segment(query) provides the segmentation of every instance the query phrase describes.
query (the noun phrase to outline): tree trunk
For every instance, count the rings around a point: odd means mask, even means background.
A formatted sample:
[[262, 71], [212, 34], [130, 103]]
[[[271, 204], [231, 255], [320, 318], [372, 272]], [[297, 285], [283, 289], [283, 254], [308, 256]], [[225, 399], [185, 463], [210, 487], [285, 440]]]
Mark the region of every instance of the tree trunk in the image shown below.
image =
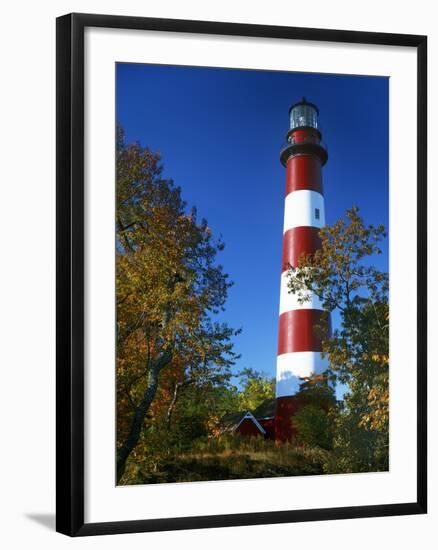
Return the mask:
[[179, 396], [179, 390], [183, 385], [184, 384], [180, 382], [176, 382], [173, 394], [172, 400], [167, 411], [167, 428], [170, 432], [171, 427], [171, 423], [172, 415], [173, 411]]
[[171, 352], [166, 350], [158, 360], [153, 362], [149, 365], [149, 369], [147, 377], [147, 385], [140, 404], [136, 408], [129, 433], [123, 444], [117, 452], [117, 482], [118, 484], [125, 471], [126, 463], [127, 459], [138, 443], [146, 414], [157, 392], [159, 373], [171, 360]]

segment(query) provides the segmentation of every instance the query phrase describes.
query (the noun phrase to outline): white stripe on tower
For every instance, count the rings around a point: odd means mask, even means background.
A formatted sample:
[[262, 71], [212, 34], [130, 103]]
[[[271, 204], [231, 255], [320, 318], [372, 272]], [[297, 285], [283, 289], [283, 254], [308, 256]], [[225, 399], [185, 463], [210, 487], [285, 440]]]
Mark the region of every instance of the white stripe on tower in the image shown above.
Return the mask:
[[[327, 368], [328, 364], [326, 358], [322, 358], [320, 353], [316, 353], [312, 351], [301, 351], [303, 352], [286, 353], [277, 356], [277, 362], [276, 398], [280, 397], [293, 395], [299, 390], [300, 378], [307, 377], [314, 373], [322, 372]], [[293, 372], [291, 372], [291, 365], [293, 365]]]
[[303, 227], [307, 226], [319, 228], [323, 227], [325, 224], [324, 199], [321, 193], [311, 190], [299, 190], [291, 192], [287, 195], [285, 200], [284, 223], [284, 232], [295, 227]]
[[298, 300], [298, 296], [290, 291], [288, 287], [289, 279], [287, 272], [287, 270], [281, 274], [280, 304], [280, 315], [285, 312], [298, 309], [313, 309], [322, 310], [322, 305], [318, 296], [310, 292], [303, 292], [303, 297], [309, 298], [301, 304]]

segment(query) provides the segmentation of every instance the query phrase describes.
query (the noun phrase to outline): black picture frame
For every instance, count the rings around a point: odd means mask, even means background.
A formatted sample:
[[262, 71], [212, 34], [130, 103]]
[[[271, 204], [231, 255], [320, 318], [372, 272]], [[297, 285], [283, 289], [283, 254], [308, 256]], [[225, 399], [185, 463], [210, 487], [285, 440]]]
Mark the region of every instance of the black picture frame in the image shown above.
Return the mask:
[[[57, 356], [56, 387], [57, 395], [56, 452], [57, 467], [56, 530], [70, 536], [76, 536], [252, 525], [427, 513], [427, 418], [426, 414], [427, 380], [427, 323], [426, 192], [427, 138], [427, 38], [423, 36], [230, 23], [117, 16], [73, 13], [57, 18], [57, 105], [57, 173]], [[418, 419], [417, 442], [417, 498], [415, 502], [395, 504], [189, 517], [166, 518], [96, 523], [84, 523], [84, 249], [84, 31], [86, 27], [97, 27], [224, 35], [408, 47], [416, 49], [417, 55], [417, 250], [417, 382], [417, 407]]]

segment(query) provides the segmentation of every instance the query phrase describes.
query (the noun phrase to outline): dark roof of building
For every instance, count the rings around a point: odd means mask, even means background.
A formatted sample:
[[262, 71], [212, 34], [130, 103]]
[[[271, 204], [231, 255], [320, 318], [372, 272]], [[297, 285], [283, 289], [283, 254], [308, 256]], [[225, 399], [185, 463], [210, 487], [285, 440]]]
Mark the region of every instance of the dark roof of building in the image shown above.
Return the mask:
[[267, 399], [256, 408], [253, 412], [254, 416], [259, 420], [265, 418], [271, 418], [275, 416], [276, 410], [276, 398], [272, 399]]
[[220, 423], [222, 427], [223, 430], [234, 430], [241, 421], [242, 419], [245, 415], [247, 411], [239, 411], [241, 412], [229, 413], [227, 414], [222, 417]]

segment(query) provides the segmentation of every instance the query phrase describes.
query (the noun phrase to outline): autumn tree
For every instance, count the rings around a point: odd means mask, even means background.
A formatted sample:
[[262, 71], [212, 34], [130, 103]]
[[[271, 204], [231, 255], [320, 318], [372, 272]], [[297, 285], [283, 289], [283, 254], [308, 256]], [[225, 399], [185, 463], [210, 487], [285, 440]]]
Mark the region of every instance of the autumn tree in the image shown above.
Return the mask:
[[334, 440], [335, 459], [331, 469], [342, 471], [365, 471], [386, 469], [388, 465], [389, 383], [389, 329], [388, 274], [375, 268], [371, 256], [382, 253], [379, 244], [385, 235], [383, 226], [365, 226], [357, 207], [346, 212], [346, 220], [340, 219], [334, 225], [321, 228], [321, 248], [314, 255], [304, 255], [300, 258], [298, 267], [289, 269], [289, 291], [296, 293], [303, 304], [309, 299], [309, 292], [316, 293], [328, 313], [338, 309], [340, 316], [340, 327], [323, 342], [323, 350], [329, 360], [328, 374], [331, 380], [346, 385], [347, 391], [342, 402], [331, 413], [335, 429]]
[[123, 132], [119, 129], [117, 139], [116, 267], [117, 325], [117, 481], [121, 480], [128, 458], [136, 447], [143, 431], [157, 413], [154, 401], [158, 393], [166, 402], [170, 426], [172, 413], [181, 389], [189, 385], [213, 385], [222, 383], [230, 377], [230, 367], [236, 359], [232, 339], [237, 332], [224, 323], [215, 322], [215, 315], [223, 309], [231, 282], [215, 258], [225, 245], [219, 240], [214, 239], [206, 220], [198, 220], [195, 208], [189, 211], [179, 189], [171, 180], [163, 178], [159, 155], [137, 143], [126, 145]]

